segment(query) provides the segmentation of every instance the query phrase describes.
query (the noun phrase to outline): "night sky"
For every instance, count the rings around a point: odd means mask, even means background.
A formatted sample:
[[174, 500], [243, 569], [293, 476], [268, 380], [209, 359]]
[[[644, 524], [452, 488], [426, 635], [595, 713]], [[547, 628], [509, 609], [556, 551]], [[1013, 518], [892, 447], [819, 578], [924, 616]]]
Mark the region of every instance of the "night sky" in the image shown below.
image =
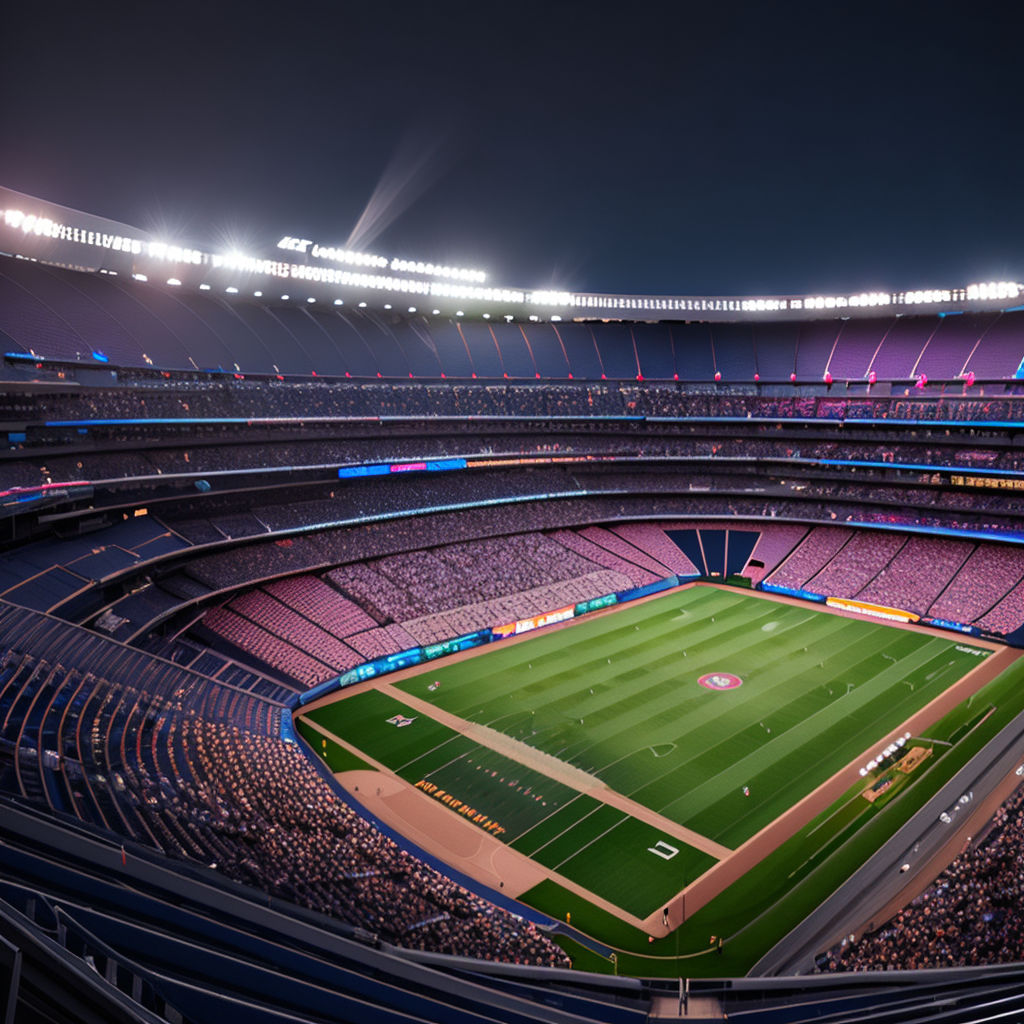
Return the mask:
[[318, 2], [32, 3], [16, 0], [5, 8], [0, 72], [0, 184], [156, 232], [170, 241], [264, 253], [283, 233], [410, 258], [482, 267], [497, 284], [638, 293], [709, 294], [807, 293], [958, 285], [993, 278], [1024, 280], [1021, 9], [1011, 3], [687, 3], [488, 3]]

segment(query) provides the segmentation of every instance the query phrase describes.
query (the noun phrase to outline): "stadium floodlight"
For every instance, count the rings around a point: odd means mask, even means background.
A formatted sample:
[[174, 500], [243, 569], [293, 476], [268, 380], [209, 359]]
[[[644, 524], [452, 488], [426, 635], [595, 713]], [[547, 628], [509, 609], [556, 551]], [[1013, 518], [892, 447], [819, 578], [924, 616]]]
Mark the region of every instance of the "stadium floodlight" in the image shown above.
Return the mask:
[[359, 305], [359, 308], [366, 308], [367, 304], [365, 301], [361, 301], [358, 305]]
[[942, 302], [950, 302], [952, 299], [952, 294], [949, 290], [931, 289], [922, 289], [903, 293], [903, 300], [904, 304], [916, 305], [917, 304], [932, 304]]
[[573, 297], [571, 293], [566, 291], [540, 290], [534, 290], [528, 294], [527, 301], [536, 305], [553, 305], [560, 306], [573, 304]]
[[490, 314], [485, 312], [485, 313], [482, 314], [484, 319], [490, 319]]
[[551, 317], [551, 321], [554, 322], [561, 322], [562, 319], [560, 315], [552, 315]]
[[224, 290], [229, 294], [237, 294], [239, 290], [236, 286], [229, 286]]
[[409, 306], [411, 307], [408, 307], [408, 311], [410, 314], [418, 312], [417, 311], [417, 307], [413, 306]]
[[181, 286], [181, 280], [175, 277], [167, 278], [167, 284], [176, 287]]
[[334, 305], [336, 306], [340, 306], [344, 304], [344, 300], [340, 298], [336, 298], [334, 301]]
[[202, 283], [198, 286], [200, 290], [207, 291], [211, 290], [211, 286], [207, 283]]
[[873, 307], [891, 304], [893, 298], [889, 293], [875, 292], [870, 293], [862, 293], [848, 297], [848, 303], [850, 307]]
[[205, 255], [199, 250], [171, 244], [159, 241], [154, 241], [147, 244], [145, 252], [150, 259], [157, 259], [169, 262], [201, 265], [205, 259]]
[[524, 292], [510, 289], [482, 288], [473, 286], [453, 285], [442, 282], [434, 282], [428, 286], [430, 294], [441, 297], [475, 299], [483, 301], [510, 302], [518, 304], [524, 302], [526, 297]]
[[436, 316], [440, 314], [440, 310], [436, 308], [432, 310], [432, 315]]
[[312, 304], [316, 302], [316, 299], [313, 297], [307, 297], [307, 300], [306, 300], [308, 304]]
[[263, 294], [262, 290], [257, 290], [253, 292], [254, 296], [254, 297], [261, 298]]
[[283, 301], [287, 301], [291, 298], [289, 294], [282, 294], [281, 296], [281, 300]]
[[[389, 262], [386, 257], [346, 249], [342, 247], [326, 246], [310, 242], [307, 247], [297, 251], [302, 251], [317, 259], [354, 266], [365, 266], [383, 269], [388, 267]], [[295, 248], [288, 245], [283, 246], [279, 243], [279, 248]], [[290, 241], [307, 241], [294, 239]], [[288, 240], [287, 235], [282, 241]]]
[[389, 303], [385, 303], [383, 308], [386, 310], [391, 310], [393, 306]]
[[486, 279], [486, 273], [481, 270], [448, 266], [402, 259], [396, 257], [390, 261], [389, 268], [394, 271], [420, 274], [426, 276], [432, 276], [473, 283], [483, 283]]
[[461, 309], [456, 311], [456, 317], [460, 317], [464, 316], [464, 312]]
[[132, 274], [133, 279], [142, 282], [148, 282], [148, 276], [142, 273], [137, 272]]
[[969, 284], [966, 290], [968, 300], [1016, 298], [1021, 292], [1024, 286], [1015, 282], [1001, 281], [988, 282]]

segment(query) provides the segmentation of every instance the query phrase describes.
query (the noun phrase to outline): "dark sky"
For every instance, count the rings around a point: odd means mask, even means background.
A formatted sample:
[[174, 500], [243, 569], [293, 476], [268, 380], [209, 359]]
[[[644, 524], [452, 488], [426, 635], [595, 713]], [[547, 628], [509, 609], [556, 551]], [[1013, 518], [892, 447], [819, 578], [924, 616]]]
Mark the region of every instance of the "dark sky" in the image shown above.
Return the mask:
[[314, 2], [45, 2], [17, 1], [5, 10], [0, 78], [0, 184], [208, 248], [264, 250], [284, 233], [344, 245], [379, 184], [405, 187], [372, 205], [395, 216], [363, 238], [369, 251], [485, 268], [496, 283], [624, 292], [692, 294], [803, 293], [959, 285], [975, 280], [1024, 277], [1021, 13], [1013, 3], [740, 3], [736, 2], [494, 3]]

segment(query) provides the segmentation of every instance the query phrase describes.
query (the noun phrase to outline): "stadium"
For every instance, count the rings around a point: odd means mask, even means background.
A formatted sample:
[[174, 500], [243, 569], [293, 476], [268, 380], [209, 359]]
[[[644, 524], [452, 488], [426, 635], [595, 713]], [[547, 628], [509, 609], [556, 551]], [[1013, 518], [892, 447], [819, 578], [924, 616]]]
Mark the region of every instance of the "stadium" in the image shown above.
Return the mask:
[[1004, 280], [922, 291], [722, 297], [532, 291], [493, 284], [482, 271], [355, 251], [288, 235], [269, 253], [209, 252], [7, 189], [0, 189], [0, 325], [5, 433], [0, 578], [0, 959], [8, 980], [0, 995], [8, 1020], [484, 1021], [845, 1020], [875, 1016], [950, 1021], [1021, 1012], [1021, 928], [1016, 906], [1024, 734], [1024, 531], [1021, 527], [1024, 285]]

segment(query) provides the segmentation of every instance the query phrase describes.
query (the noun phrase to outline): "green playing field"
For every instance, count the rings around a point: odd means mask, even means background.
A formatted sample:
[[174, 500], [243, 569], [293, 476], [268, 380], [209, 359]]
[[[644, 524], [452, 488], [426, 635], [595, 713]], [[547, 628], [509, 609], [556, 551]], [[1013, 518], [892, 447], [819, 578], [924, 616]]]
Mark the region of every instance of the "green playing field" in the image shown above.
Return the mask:
[[[679, 838], [679, 825], [728, 849], [739, 846], [850, 761], [877, 753], [877, 742], [988, 656], [989, 651], [959, 642], [729, 590], [697, 586], [512, 644], [501, 644], [461, 661], [435, 665], [394, 685], [389, 694], [367, 689], [309, 713], [310, 718], [499, 838], [563, 876], [641, 918], [651, 913], [716, 860]], [[584, 776], [546, 771], [535, 750], [552, 756], [666, 819], [663, 830], [602, 802]], [[464, 730], [438, 722], [402, 701], [402, 692], [456, 716]], [[519, 742], [493, 749], [486, 741], [490, 729]]]

